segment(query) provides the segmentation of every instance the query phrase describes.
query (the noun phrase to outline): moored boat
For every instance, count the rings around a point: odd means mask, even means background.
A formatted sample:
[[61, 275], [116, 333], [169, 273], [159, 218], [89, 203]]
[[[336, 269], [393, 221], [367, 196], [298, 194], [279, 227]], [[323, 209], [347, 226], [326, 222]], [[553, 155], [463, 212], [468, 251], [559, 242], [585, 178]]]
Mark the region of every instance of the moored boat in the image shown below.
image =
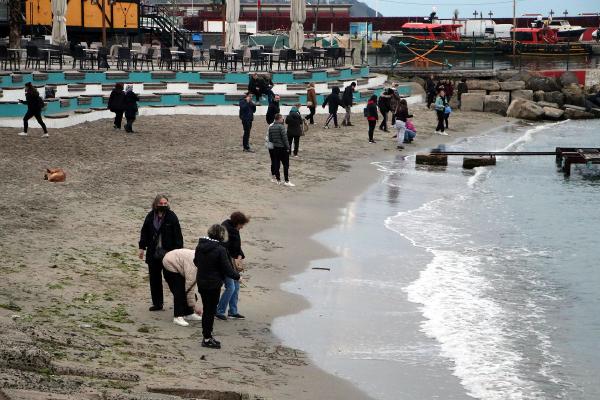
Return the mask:
[[[591, 51], [590, 46], [582, 43], [560, 42], [558, 35], [558, 30], [554, 28], [544, 25], [540, 27], [524, 28], [518, 28], [511, 30], [517, 43], [516, 48], [517, 54], [529, 56], [585, 56], [589, 55]], [[512, 51], [512, 40], [503, 41], [503, 52], [510, 54]]]

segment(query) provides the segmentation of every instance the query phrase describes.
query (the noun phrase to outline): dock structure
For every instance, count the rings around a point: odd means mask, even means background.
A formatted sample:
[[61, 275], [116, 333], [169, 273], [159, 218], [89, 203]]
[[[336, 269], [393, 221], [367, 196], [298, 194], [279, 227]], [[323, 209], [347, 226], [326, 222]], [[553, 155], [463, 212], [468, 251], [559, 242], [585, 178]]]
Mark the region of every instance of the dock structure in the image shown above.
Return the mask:
[[496, 156], [555, 156], [556, 164], [567, 178], [571, 173], [571, 165], [576, 164], [584, 164], [589, 165], [596, 164], [600, 164], [600, 148], [556, 147], [554, 151], [443, 151], [439, 149], [432, 149], [430, 153], [421, 154], [417, 154], [416, 159], [416, 164], [446, 166], [448, 156], [464, 156], [463, 163], [463, 168], [468, 169], [472, 169], [476, 167], [496, 165]]

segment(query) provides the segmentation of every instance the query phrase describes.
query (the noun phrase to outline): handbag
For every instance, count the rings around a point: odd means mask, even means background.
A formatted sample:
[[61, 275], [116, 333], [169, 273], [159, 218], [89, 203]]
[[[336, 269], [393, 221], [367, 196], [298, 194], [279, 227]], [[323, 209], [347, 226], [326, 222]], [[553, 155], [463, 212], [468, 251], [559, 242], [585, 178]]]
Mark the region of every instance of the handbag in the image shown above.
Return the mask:
[[445, 105], [444, 112], [446, 114], [450, 114], [452, 111], [451, 107], [448, 104], [446, 107]]
[[273, 150], [274, 148], [274, 146], [272, 142], [270, 142], [269, 138], [269, 134], [267, 129], [267, 133], [265, 137], [265, 147], [269, 150]]

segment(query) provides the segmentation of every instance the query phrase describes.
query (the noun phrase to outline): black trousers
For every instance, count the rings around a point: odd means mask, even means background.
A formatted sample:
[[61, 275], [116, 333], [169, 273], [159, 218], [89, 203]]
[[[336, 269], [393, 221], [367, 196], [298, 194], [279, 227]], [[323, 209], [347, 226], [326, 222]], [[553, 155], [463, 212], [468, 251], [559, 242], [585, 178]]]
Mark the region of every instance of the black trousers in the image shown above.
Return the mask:
[[329, 126], [329, 124], [333, 119], [334, 125], [337, 129], [338, 125], [338, 122], [337, 113], [330, 113], [326, 121], [325, 126]]
[[133, 131], [132, 127], [134, 122], [136, 119], [137, 118], [128, 118], [126, 119], [125, 130], [127, 132], [133, 132]]
[[448, 129], [448, 122], [450, 114], [451, 113], [444, 113], [444, 116], [445, 128]]
[[162, 260], [148, 260], [149, 278], [150, 289], [153, 306], [162, 307], [164, 302], [163, 295], [162, 277], [162, 273], [163, 269]]
[[181, 317], [189, 315], [195, 312], [187, 303], [187, 300], [185, 284], [185, 278], [181, 275], [177, 273], [164, 269], [163, 273], [165, 279], [174, 298], [174, 317]]
[[272, 150], [273, 154], [273, 163], [274, 175], [279, 182], [281, 178], [280, 175], [280, 167], [282, 163], [283, 165], [284, 179], [286, 182], [290, 180], [288, 175], [289, 169], [289, 153], [286, 148], [276, 148]]
[[220, 298], [221, 287], [217, 287], [219, 288], [211, 289], [199, 288], [199, 292], [202, 300], [203, 306], [202, 327], [203, 335], [204, 339], [208, 339], [212, 337], [213, 326], [214, 324], [214, 318], [217, 310], [217, 306]]
[[271, 171], [271, 176], [275, 176], [275, 165], [274, 158], [273, 149], [268, 149], [271, 163], [270, 167]]
[[115, 115], [114, 122], [114, 126], [120, 129], [121, 128], [124, 111], [114, 111]]
[[316, 112], [316, 106], [309, 106], [308, 108], [310, 112], [310, 114], [305, 117], [309, 122], [310, 124], [314, 124], [314, 116]]
[[243, 130], [243, 148], [247, 150], [250, 149], [249, 141], [251, 129], [252, 127], [252, 121], [250, 120], [242, 120]]
[[40, 125], [45, 133], [47, 133], [47, 129], [46, 126], [42, 120], [41, 115], [41, 111], [34, 112], [29, 110], [28, 110], [23, 118], [24, 128], [24, 132], [27, 133], [28, 129], [28, 120], [34, 117]]
[[382, 121], [379, 127], [380, 129], [388, 131], [387, 130], [387, 123], [388, 111], [382, 110], [380, 108], [380, 112], [382, 116]]
[[292, 136], [288, 135], [288, 139], [290, 147], [291, 150], [293, 144], [293, 154], [295, 155], [299, 154], [298, 153], [300, 138], [299, 136]]
[[431, 92], [427, 94], [427, 108], [429, 109], [432, 103], [434, 103], [435, 99], [435, 93], [433, 92]]
[[437, 118], [438, 123], [436, 128], [436, 132], [439, 131], [444, 132], [445, 129], [444, 124], [444, 117], [445, 115], [443, 110], [436, 110]]
[[369, 141], [373, 141], [374, 132], [377, 121], [375, 120], [368, 120], [368, 128], [369, 126], [368, 133]]

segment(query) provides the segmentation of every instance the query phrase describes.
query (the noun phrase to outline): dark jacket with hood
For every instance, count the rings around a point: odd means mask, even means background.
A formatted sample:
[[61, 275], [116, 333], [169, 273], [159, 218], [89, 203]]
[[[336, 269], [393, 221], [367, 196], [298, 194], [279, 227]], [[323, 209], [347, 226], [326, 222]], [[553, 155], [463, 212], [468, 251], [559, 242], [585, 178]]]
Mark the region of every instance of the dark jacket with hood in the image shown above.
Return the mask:
[[323, 104], [323, 108], [328, 105], [329, 107], [329, 113], [332, 114], [336, 114], [341, 103], [340, 95], [340, 91], [339, 87], [333, 87], [332, 92], [331, 94], [326, 97], [324, 102]]
[[239, 230], [235, 227], [230, 219], [226, 219], [222, 224], [226, 229], [228, 233], [228, 241], [224, 243], [224, 245], [229, 253], [230, 257], [235, 259], [240, 256], [243, 260], [245, 257], [244, 253], [241, 248], [241, 238]]
[[114, 88], [111, 93], [108, 102], [108, 108], [111, 112], [124, 111], [125, 109], [125, 94], [124, 90]]
[[231, 258], [223, 244], [215, 240], [208, 238], [200, 238], [195, 251], [194, 263], [198, 269], [197, 272], [197, 285], [199, 289], [219, 289], [223, 284], [226, 277], [236, 280], [240, 279], [240, 274], [234, 270], [232, 263]]
[[382, 113], [385, 113], [390, 111], [390, 105], [391, 97], [386, 91], [379, 96], [378, 100], [378, 104], [377, 104], [379, 108]]
[[141, 231], [139, 243], [139, 249], [146, 250], [146, 263], [154, 262], [154, 253], [157, 243], [158, 236], [160, 233], [162, 248], [167, 252], [176, 249], [183, 248], [183, 236], [178, 218], [174, 212], [169, 209], [165, 213], [160, 227], [157, 232], [154, 227], [154, 222], [155, 210], [150, 211], [145, 218]]
[[291, 137], [298, 137], [302, 135], [302, 117], [300, 113], [296, 107], [293, 107], [290, 112], [288, 116], [286, 117], [285, 122], [287, 125], [287, 135]]
[[253, 117], [255, 112], [256, 112], [256, 106], [254, 103], [246, 101], [246, 99], [244, 98], [240, 100], [239, 105], [240, 109], [239, 110], [239, 118], [243, 121], [253, 121]]
[[280, 109], [279, 102], [274, 100], [269, 105], [267, 110], [266, 117], [266, 122], [271, 125], [274, 121], [275, 117], [276, 114], [280, 113]]
[[27, 98], [22, 103], [27, 105], [28, 111], [34, 113], [40, 113], [44, 106], [44, 102], [37, 91], [27, 91], [25, 97]]
[[137, 103], [139, 100], [139, 96], [132, 91], [127, 91], [125, 95], [124, 103], [124, 107], [125, 115], [126, 119], [135, 119], [138, 111], [138, 107]]
[[344, 90], [342, 97], [342, 103], [343, 107], [352, 106], [353, 100], [354, 87], [352, 85], [348, 85]]

